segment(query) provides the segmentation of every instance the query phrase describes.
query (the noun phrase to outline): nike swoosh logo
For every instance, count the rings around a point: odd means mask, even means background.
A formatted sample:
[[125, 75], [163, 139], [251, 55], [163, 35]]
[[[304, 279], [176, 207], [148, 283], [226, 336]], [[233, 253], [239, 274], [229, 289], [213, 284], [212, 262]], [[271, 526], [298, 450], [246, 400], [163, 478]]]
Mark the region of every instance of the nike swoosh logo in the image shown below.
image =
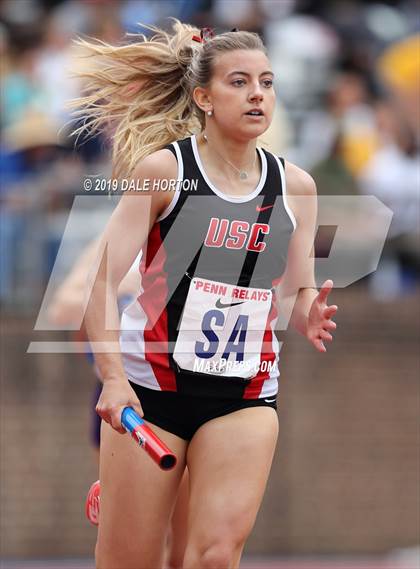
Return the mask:
[[219, 298], [216, 302], [216, 307], [220, 309], [222, 309], [233, 306], [239, 305], [247, 301], [243, 301], [234, 303], [222, 303]]
[[276, 400], [276, 398], [272, 399], [264, 399], [264, 401], [268, 403], [275, 402]]
[[274, 207], [274, 204], [271, 205], [262, 207], [260, 206], [256, 206], [256, 211], [258, 212], [262, 212], [271, 208]]

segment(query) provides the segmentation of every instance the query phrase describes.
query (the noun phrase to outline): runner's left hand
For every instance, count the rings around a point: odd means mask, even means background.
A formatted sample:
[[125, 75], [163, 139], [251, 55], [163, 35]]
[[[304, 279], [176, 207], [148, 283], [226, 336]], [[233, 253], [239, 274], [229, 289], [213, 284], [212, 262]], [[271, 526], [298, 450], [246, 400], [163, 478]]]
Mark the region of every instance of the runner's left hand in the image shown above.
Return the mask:
[[323, 283], [317, 296], [314, 300], [309, 311], [306, 335], [308, 339], [319, 352], [327, 352], [323, 341], [332, 341], [333, 338], [330, 332], [336, 329], [336, 323], [331, 320], [332, 316], [337, 312], [338, 308], [336, 305], [327, 306], [327, 298], [333, 287], [333, 281], [330, 278]]

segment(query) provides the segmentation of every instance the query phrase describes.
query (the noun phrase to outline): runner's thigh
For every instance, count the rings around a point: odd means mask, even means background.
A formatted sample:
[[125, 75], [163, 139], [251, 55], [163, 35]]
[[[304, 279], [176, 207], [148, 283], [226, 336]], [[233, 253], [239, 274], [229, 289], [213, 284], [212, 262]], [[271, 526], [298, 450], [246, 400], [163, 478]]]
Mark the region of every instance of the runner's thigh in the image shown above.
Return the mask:
[[267, 407], [255, 407], [242, 409], [205, 423], [195, 434], [189, 446], [187, 456], [190, 479], [190, 498], [188, 548], [193, 549], [199, 556], [207, 550], [219, 546], [227, 550], [233, 549], [240, 551], [253, 526], [263, 496], [271, 465], [278, 434], [278, 419], [274, 409]]
[[147, 454], [137, 446], [128, 434], [122, 435], [113, 430], [107, 423], [103, 422], [101, 434], [100, 469], [101, 494], [100, 501], [100, 519], [96, 555], [98, 569], [156, 569], [160, 567], [168, 524], [185, 464], [186, 441], [151, 424], [156, 433], [176, 455], [178, 460], [176, 467], [170, 471], [162, 471]]

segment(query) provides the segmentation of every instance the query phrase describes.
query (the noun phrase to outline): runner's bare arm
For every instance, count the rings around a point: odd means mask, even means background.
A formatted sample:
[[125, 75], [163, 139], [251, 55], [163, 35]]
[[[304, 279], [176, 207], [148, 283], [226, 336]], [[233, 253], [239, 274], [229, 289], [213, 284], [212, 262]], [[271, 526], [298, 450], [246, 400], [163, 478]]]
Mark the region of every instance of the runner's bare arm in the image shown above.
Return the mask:
[[[169, 204], [173, 196], [170, 192], [148, 191], [141, 192], [133, 191], [124, 194], [112, 215], [105, 229], [98, 248], [98, 254], [88, 276], [86, 289], [89, 293], [88, 303], [85, 318], [88, 336], [91, 343], [100, 375], [105, 382], [109, 379], [121, 379], [125, 378], [121, 356], [118, 349], [119, 333], [119, 318], [117, 306], [117, 292], [119, 284], [128, 271], [147, 238], [150, 230], [156, 220]], [[149, 187], [153, 187], [154, 181], [177, 178], [177, 160], [169, 150], [161, 150], [145, 158], [134, 170], [132, 177], [141, 181], [150, 180]], [[97, 342], [101, 342], [100, 351], [98, 347]]]
[[297, 226], [290, 240], [286, 269], [281, 282], [277, 289], [281, 314], [291, 314], [291, 325], [305, 336], [307, 327], [308, 315], [313, 301], [317, 295], [314, 271], [314, 240], [317, 212], [316, 187], [315, 183], [311, 176], [303, 170], [293, 164], [286, 162], [286, 179], [288, 202], [296, 218]]
[[[85, 290], [87, 277], [90, 269], [98, 254], [98, 250], [101, 237], [99, 236], [92, 241], [87, 245], [71, 270], [55, 293], [48, 310], [48, 317], [54, 324], [65, 325], [70, 325], [79, 323], [83, 317]], [[133, 295], [138, 292], [139, 284], [139, 280], [138, 271], [132, 267], [122, 280], [118, 288], [118, 295]]]
[[97, 253], [99, 238], [96, 238], [86, 246], [68, 274], [55, 293], [48, 310], [48, 317], [53, 323], [61, 325], [70, 325], [80, 322], [83, 316], [83, 304], [86, 280], [88, 272], [94, 260]]

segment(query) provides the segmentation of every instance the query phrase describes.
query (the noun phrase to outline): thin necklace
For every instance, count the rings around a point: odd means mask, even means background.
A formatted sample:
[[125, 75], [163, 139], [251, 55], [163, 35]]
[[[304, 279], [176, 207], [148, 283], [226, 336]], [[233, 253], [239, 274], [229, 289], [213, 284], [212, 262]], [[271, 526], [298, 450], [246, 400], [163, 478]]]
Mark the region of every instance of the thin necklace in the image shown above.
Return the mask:
[[[209, 143], [208, 138], [206, 134], [203, 134], [203, 137], [206, 142], [216, 153], [220, 158], [234, 169], [239, 175], [240, 180], [244, 180], [243, 181], [247, 180], [249, 175], [247, 171], [243, 169], [239, 169], [223, 157], [214, 147], [209, 145]], [[250, 172], [251, 171], [252, 171], [254, 167], [256, 159], [256, 153], [253, 161]]]

